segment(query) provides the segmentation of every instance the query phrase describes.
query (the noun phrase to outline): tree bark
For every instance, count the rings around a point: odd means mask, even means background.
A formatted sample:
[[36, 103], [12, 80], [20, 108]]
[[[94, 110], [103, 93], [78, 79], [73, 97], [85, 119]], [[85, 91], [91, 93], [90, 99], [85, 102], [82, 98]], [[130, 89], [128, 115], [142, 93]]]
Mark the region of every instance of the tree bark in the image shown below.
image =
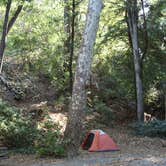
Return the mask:
[[3, 62], [5, 47], [6, 49], [6, 43], [7, 35], [11, 29], [20, 13], [23, 7], [23, 5], [19, 5], [17, 8], [17, 9], [11, 19], [9, 21], [9, 15], [11, 6], [12, 0], [8, 0], [7, 2], [5, 16], [4, 20], [3, 27], [2, 35], [0, 45], [0, 75], [2, 72]]
[[164, 96], [164, 107], [165, 117], [165, 121], [166, 119], [166, 93]]
[[76, 7], [76, 3], [75, 0], [69, 1], [71, 0], [64, 0], [64, 24], [65, 30], [67, 37], [64, 44], [65, 51], [65, 55], [67, 55], [66, 62], [65, 62], [65, 66], [67, 66], [67, 68], [69, 75], [69, 89], [71, 94], [72, 94], [73, 78], [73, 62], [74, 52], [75, 36], [75, 17], [76, 13], [75, 11]]
[[20, 13], [22, 11], [23, 5], [19, 5], [17, 8], [17, 9], [14, 14], [12, 18], [10, 20], [8, 24], [7, 33], [8, 34], [14, 24]]
[[70, 52], [69, 65], [69, 69], [70, 83], [70, 91], [72, 95], [73, 78], [73, 64], [74, 50], [75, 40], [74, 42], [75, 38], [75, 14], [76, 16], [75, 8], [76, 8], [75, 4], [75, 0], [73, 0], [72, 3], [72, 14], [71, 29], [71, 43]]
[[135, 77], [136, 89], [137, 107], [137, 117], [139, 122], [143, 122], [144, 120], [144, 107], [143, 90], [142, 72], [142, 60], [139, 49], [138, 38], [138, 27], [137, 29], [138, 21], [138, 15], [137, 4], [137, 0], [128, 0], [127, 3], [127, 15], [128, 27], [129, 29], [132, 46], [133, 54], [134, 63]]
[[66, 71], [66, 67], [68, 70], [68, 65], [67, 61], [70, 53], [70, 46], [71, 38], [70, 40], [71, 28], [71, 23], [70, 8], [70, 0], [64, 0], [64, 30], [66, 34], [66, 39], [64, 43], [64, 48], [65, 50], [64, 53], [66, 57], [67, 55], [67, 59], [65, 56], [65, 60], [64, 65]]
[[147, 25], [145, 11], [145, 6], [144, 8], [145, 3], [144, 5], [144, 0], [141, 0], [141, 4], [143, 13], [143, 30], [144, 34], [143, 32], [144, 38], [144, 47], [142, 49], [142, 55], [141, 57], [143, 60], [147, 52], [148, 48], [148, 38]]
[[10, 10], [11, 6], [12, 0], [8, 0], [7, 2], [5, 16], [3, 26], [2, 35], [0, 43], [0, 75], [2, 71], [3, 62], [4, 52], [6, 45], [6, 39], [8, 28], [8, 23]]
[[85, 90], [87, 80], [89, 79], [91, 63], [92, 63], [93, 51], [93, 49], [95, 41], [99, 23], [100, 13], [102, 9], [103, 5], [102, 0], [89, 0], [88, 10], [86, 24], [83, 36], [83, 41], [82, 45], [80, 49], [80, 53], [78, 59], [75, 76], [73, 87], [71, 105], [69, 110], [69, 114], [68, 121], [65, 133], [65, 137], [69, 138], [68, 151], [68, 157], [72, 157], [78, 154], [78, 150], [80, 145], [81, 136], [82, 128], [83, 130], [83, 125], [84, 115], [86, 107], [86, 88]]
[[163, 102], [163, 106], [164, 118], [162, 119], [166, 120], [166, 82], [162, 82], [161, 85], [161, 90], [162, 88], [161, 92], [162, 90]]

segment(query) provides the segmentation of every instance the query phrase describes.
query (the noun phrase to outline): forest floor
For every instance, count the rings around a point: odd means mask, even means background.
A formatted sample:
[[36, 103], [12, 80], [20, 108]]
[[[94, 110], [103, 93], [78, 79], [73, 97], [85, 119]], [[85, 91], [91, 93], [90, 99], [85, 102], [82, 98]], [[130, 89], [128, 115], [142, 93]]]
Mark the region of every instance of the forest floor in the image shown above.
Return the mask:
[[[40, 158], [33, 155], [14, 154], [10, 155], [8, 159], [0, 159], [0, 166], [166, 166], [166, 148], [162, 143], [166, 141], [159, 138], [139, 137], [131, 134], [131, 129], [127, 126], [129, 122], [122, 123], [109, 128], [104, 125], [96, 124], [96, 121], [89, 124], [88, 129], [101, 129], [108, 133], [118, 145], [120, 147], [120, 151], [91, 153], [86, 151], [80, 150], [80, 155], [77, 157], [71, 160], [64, 158], [59, 159], [57, 158]], [[4, 88], [0, 88], [0, 97], [9, 102], [10, 104], [23, 109], [27, 111], [36, 111], [40, 110], [45, 109], [45, 105], [50, 111], [49, 115], [52, 119], [60, 123], [60, 125], [65, 126], [66, 120], [67, 119], [66, 112], [62, 111], [65, 107], [63, 104], [55, 103], [56, 99], [58, 98], [56, 89], [48, 83], [47, 78], [43, 77], [37, 78], [33, 79], [25, 74], [18, 75], [18, 72], [10, 74], [11, 72], [9, 70], [8, 78], [12, 77], [11, 82], [16, 82], [14, 78], [18, 78], [24, 82], [27, 88], [23, 90], [29, 95], [21, 100], [15, 100], [11, 93], [10, 93]], [[118, 108], [116, 103], [115, 109], [120, 112], [119, 117], [123, 117], [123, 119], [126, 119], [126, 114], [129, 115], [129, 114], [125, 112], [129, 109], [125, 109], [124, 114], [122, 107], [124, 106]], [[93, 121], [95, 117], [89, 115], [87, 118], [88, 121]], [[18, 86], [20, 86], [20, 82], [18, 82]], [[13, 79], [13, 74], [15, 76]], [[39, 107], [39, 109], [36, 108]]]
[[36, 156], [32, 155], [25, 155], [17, 154], [10, 156], [10, 158], [2, 160], [0, 160], [0, 166], [166, 166], [166, 147], [162, 147], [162, 139], [158, 138], [138, 137], [131, 135], [127, 128], [123, 127], [118, 127], [114, 128], [105, 128], [104, 130], [111, 135], [112, 138], [116, 141], [120, 148], [120, 151], [108, 152], [98, 152], [98, 153], [83, 151], [81, 150], [80, 156], [71, 160], [64, 159], [48, 158], [37, 158]]

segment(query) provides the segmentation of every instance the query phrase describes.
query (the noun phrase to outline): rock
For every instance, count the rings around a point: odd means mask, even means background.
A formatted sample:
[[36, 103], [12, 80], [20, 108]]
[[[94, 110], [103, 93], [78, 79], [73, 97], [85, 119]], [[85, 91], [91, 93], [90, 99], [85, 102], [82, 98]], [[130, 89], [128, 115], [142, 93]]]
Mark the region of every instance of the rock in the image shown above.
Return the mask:
[[36, 110], [41, 109], [42, 110], [46, 108], [47, 106], [47, 101], [43, 101], [45, 102], [39, 102], [41, 103], [31, 105], [30, 110]]
[[31, 114], [32, 118], [37, 119], [41, 117], [45, 111], [46, 110], [48, 109], [47, 102], [48, 101], [43, 101], [45, 102], [39, 102], [41, 103], [31, 105], [31, 107], [29, 109], [29, 113]]

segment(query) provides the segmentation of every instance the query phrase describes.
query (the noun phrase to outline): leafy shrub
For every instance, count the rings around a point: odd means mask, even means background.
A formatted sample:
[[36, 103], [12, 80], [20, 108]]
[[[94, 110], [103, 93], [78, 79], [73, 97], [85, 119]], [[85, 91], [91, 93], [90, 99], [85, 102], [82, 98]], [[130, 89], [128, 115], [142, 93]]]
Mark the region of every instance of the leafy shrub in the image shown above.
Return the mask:
[[53, 121], [48, 120], [48, 121], [44, 123], [41, 130], [40, 129], [40, 134], [39, 134], [35, 144], [35, 148], [38, 155], [41, 156], [49, 156], [47, 155], [56, 156], [63, 156], [64, 154], [64, 149], [62, 143], [62, 134], [61, 134], [59, 126], [55, 123], [51, 122]]
[[19, 110], [13, 107], [10, 107], [5, 103], [1, 101], [0, 102], [0, 136], [2, 137], [3, 141], [4, 144], [9, 147], [14, 147], [18, 148], [25, 147], [33, 146], [33, 144], [36, 134], [37, 130], [36, 129], [28, 118], [23, 117], [22, 112]]
[[161, 137], [166, 138], [166, 121], [162, 121], [157, 120], [147, 123], [141, 124], [143, 123], [138, 123], [133, 125], [134, 130], [135, 134], [144, 136], [155, 137]]
[[0, 102], [0, 135], [4, 144], [8, 147], [11, 148], [15, 148], [15, 152], [28, 153], [32, 153], [32, 152], [37, 154], [40, 156], [46, 156], [50, 155], [57, 156], [63, 156], [64, 154], [64, 150], [62, 142], [62, 134], [61, 134], [59, 125], [54, 123], [50, 120], [46, 120], [46, 122], [41, 123], [39, 128], [37, 124], [35, 126], [32, 122], [28, 117], [24, 117], [21, 111], [13, 107], [8, 106], [7, 104], [1, 101]]
[[114, 120], [114, 116], [112, 111], [105, 103], [101, 102], [97, 102], [95, 105], [95, 109], [101, 116], [101, 117], [100, 121], [105, 124], [107, 125], [111, 125], [112, 123], [113, 118]]

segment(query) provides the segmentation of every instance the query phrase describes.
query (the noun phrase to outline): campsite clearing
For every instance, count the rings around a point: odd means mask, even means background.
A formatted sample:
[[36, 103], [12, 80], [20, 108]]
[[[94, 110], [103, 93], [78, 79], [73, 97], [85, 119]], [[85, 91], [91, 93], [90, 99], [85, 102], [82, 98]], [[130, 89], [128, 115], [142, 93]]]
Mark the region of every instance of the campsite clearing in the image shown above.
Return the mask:
[[30, 155], [16, 155], [12, 156], [8, 159], [2, 160], [0, 162], [0, 166], [165, 166], [166, 164], [166, 147], [162, 147], [162, 142], [163, 140], [159, 138], [138, 137], [134, 136], [133, 137], [127, 129], [128, 128], [121, 127], [117, 127], [119, 128], [104, 129], [111, 137], [112, 138], [116, 141], [120, 148], [120, 151], [110, 152], [94, 152], [82, 151], [81, 149], [81, 155], [76, 158], [73, 160], [60, 159], [50, 158], [36, 158], [36, 156]]

